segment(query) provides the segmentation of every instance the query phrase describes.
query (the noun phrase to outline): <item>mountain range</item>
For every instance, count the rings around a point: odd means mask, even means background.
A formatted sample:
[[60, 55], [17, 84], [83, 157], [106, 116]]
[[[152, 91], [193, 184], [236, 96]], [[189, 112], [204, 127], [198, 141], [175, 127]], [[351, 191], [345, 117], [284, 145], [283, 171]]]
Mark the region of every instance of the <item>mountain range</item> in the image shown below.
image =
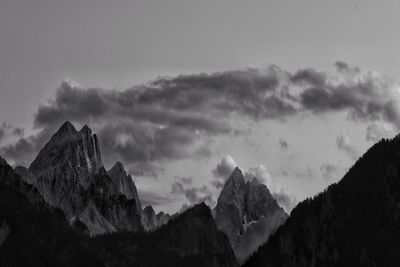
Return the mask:
[[135, 184], [131, 176], [126, 172], [122, 163], [117, 162], [108, 170], [104, 168], [98, 138], [86, 124], [79, 132], [70, 122], [65, 122], [40, 151], [28, 168], [18, 166], [13, 169], [4, 159], [0, 158], [0, 266], [157, 266], [391, 266], [400, 266], [400, 258], [397, 252], [400, 247], [400, 159], [400, 136], [390, 140], [382, 140], [367, 151], [338, 183], [330, 186], [323, 192], [298, 204], [289, 216], [273, 197], [268, 188], [255, 177], [247, 181], [240, 169], [236, 167], [226, 181], [213, 210], [203, 203], [197, 204], [183, 212], [170, 215], [163, 212], [156, 214], [152, 206], [142, 207]]

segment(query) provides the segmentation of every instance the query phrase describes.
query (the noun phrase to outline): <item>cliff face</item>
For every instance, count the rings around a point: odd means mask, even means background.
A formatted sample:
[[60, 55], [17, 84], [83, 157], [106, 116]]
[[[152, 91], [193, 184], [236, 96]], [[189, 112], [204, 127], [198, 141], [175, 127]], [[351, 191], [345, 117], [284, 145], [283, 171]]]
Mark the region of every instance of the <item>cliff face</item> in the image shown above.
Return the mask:
[[242, 172], [239, 168], [235, 169], [226, 182], [220, 194], [215, 211], [215, 220], [219, 229], [227, 235], [233, 248], [238, 261], [242, 262], [257, 249], [257, 247], [266, 242], [271, 234], [286, 220], [287, 215], [272, 196], [266, 186], [262, 184], [261, 185], [255, 177], [252, 181], [245, 182]]
[[109, 172], [104, 169], [97, 137], [86, 125], [78, 132], [71, 123], [66, 121], [39, 153], [28, 169], [20, 167], [15, 169], [26, 182], [35, 186], [48, 204], [61, 208], [70, 224], [80, 222], [84, 224], [88, 233], [93, 235], [123, 230], [138, 231], [142, 229], [140, 220], [141, 216], [141, 207], [136, 188], [131, 177], [127, 175], [121, 163], [117, 163]]
[[91, 134], [91, 130], [85, 125], [79, 133], [71, 123], [65, 122], [61, 127], [52, 137], [39, 153], [28, 169], [30, 173], [36, 178], [32, 184], [36, 187], [47, 202], [56, 207], [60, 207], [64, 212], [68, 219], [74, 216], [81, 208], [84, 204], [85, 200], [84, 192], [89, 186], [91, 176], [97, 173], [103, 165], [100, 154], [97, 137]]
[[341, 181], [328, 187], [324, 192], [311, 199], [307, 199], [296, 206], [287, 221], [255, 255], [249, 259], [245, 266], [400, 266], [400, 256], [398, 252], [400, 248], [400, 140], [397, 136], [394, 140], [383, 140], [368, 150], [347, 173]]

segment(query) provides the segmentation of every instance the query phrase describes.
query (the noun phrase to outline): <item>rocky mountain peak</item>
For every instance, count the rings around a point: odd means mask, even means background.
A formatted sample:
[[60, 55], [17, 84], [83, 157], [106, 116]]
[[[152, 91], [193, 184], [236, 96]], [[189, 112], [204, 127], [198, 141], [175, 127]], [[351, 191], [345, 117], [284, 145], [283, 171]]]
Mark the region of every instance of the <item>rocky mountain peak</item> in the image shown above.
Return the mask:
[[120, 161], [117, 161], [113, 166], [108, 172], [111, 173], [125, 176], [126, 174], [126, 172], [123, 165]]
[[59, 167], [63, 166], [74, 169], [80, 174], [77, 176], [85, 176], [89, 174], [96, 173], [103, 165], [101, 157], [100, 150], [98, 143], [97, 136], [91, 134], [92, 132], [90, 128], [86, 126], [78, 133], [76, 129], [68, 120], [60, 128], [52, 137], [48, 143], [43, 147], [36, 158], [30, 165], [29, 170], [36, 175], [48, 174]]
[[92, 130], [86, 125], [84, 125], [79, 132], [81, 135], [82, 136], [85, 138], [90, 138], [88, 137], [92, 136]]
[[77, 133], [77, 131], [73, 124], [69, 121], [65, 121], [56, 133], [57, 134], [71, 134], [73, 135]]
[[240, 168], [239, 167], [235, 167], [235, 168], [231, 174], [227, 181], [232, 180], [240, 180], [240, 183], [242, 179], [244, 182], [244, 177], [242, 172]]
[[147, 214], [151, 214], [155, 215], [155, 212], [152, 206], [150, 205], [146, 206], [144, 209], [144, 213]]
[[147, 206], [143, 209], [143, 213], [142, 222], [143, 226], [146, 231], [150, 231], [155, 230], [158, 226], [158, 221], [154, 210], [152, 206], [150, 205], [148, 206]]
[[140, 204], [136, 187], [131, 176], [127, 174], [123, 165], [121, 162], [117, 161], [111, 169], [107, 171], [108, 174], [114, 183], [118, 188], [121, 194], [125, 195], [127, 199], [135, 199]]
[[[256, 250], [258, 246], [267, 241], [270, 234], [287, 219], [287, 215], [272, 196], [266, 185], [260, 184], [256, 176], [250, 181], [245, 182], [242, 171], [237, 166], [227, 180], [220, 194], [215, 211], [215, 218], [218, 228], [225, 233], [228, 237], [239, 262], [243, 262], [248, 256]], [[258, 244], [255, 246], [249, 247], [249, 244]], [[250, 224], [257, 221], [257, 225], [253, 223], [254, 227]]]
[[98, 141], [96, 135], [92, 135], [92, 131], [89, 127], [85, 126], [78, 132], [74, 126], [68, 121], [66, 121], [40, 151], [35, 159], [27, 170], [19, 169], [20, 175], [29, 183], [35, 186], [44, 198], [50, 205], [61, 208], [69, 221], [82, 206], [86, 198], [84, 191], [88, 189], [94, 176], [100, 171], [103, 166]]
[[131, 176], [127, 175], [121, 163], [117, 163], [108, 173], [104, 167], [101, 158], [97, 137], [86, 124], [78, 133], [70, 122], [65, 122], [41, 150], [28, 169], [24, 168], [16, 168], [16, 172], [28, 183], [37, 189], [47, 203], [62, 210], [69, 223], [81, 222], [87, 228], [87, 232], [91, 235], [103, 234], [118, 231], [142, 231], [141, 219], [142, 211], [136, 188]]

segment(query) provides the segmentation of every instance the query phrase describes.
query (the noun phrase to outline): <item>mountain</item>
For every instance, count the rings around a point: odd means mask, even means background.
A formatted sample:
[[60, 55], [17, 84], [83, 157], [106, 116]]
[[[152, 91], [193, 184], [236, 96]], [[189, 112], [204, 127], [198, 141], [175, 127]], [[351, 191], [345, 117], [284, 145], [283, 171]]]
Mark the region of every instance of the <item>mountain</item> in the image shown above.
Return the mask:
[[371, 147], [355, 164], [338, 183], [330, 186], [323, 192], [311, 199], [307, 199], [297, 205], [284, 225], [280, 227], [267, 243], [260, 248], [254, 256], [249, 259], [245, 266], [400, 266], [400, 192], [400, 135], [390, 140], [383, 140]]
[[[150, 232], [121, 232], [99, 235], [93, 238], [81, 233], [87, 227], [77, 221], [71, 225], [66, 222], [63, 212], [58, 208], [50, 206], [39, 193], [35, 187], [25, 182], [4, 160], [0, 158], [0, 266], [144, 266], [170, 266], [233, 267], [238, 266], [228, 240], [226, 236], [218, 230], [208, 207], [203, 203], [195, 206], [178, 215], [157, 230]], [[100, 169], [104, 176], [105, 170]]]
[[172, 217], [170, 214], [166, 213], [165, 213], [162, 211], [160, 211], [160, 212], [156, 214], [156, 218], [158, 227], [159, 227], [167, 223]]
[[233, 267], [238, 266], [233, 252], [226, 235], [219, 231], [211, 214], [209, 207], [203, 203], [201, 203], [187, 210], [156, 230], [148, 233], [117, 233], [95, 237], [97, 243], [104, 247], [110, 257], [106, 258], [106, 262], [115, 266], [182, 266]]
[[170, 215], [163, 212], [162, 211], [157, 214], [155, 214], [155, 212], [152, 206], [151, 205], [144, 207], [143, 212], [142, 222], [143, 228], [147, 231], [152, 231], [158, 228], [168, 222], [168, 221], [171, 217]]
[[142, 222], [143, 226], [146, 231], [150, 231], [156, 229], [157, 227], [157, 220], [155, 212], [152, 206], [146, 206], [143, 210], [143, 215]]
[[250, 181], [245, 182], [242, 171], [236, 167], [226, 182], [220, 194], [215, 210], [215, 220], [218, 228], [227, 235], [237, 258], [239, 262], [243, 262], [261, 245], [267, 241], [269, 237], [280, 225], [284, 223], [288, 216], [284, 210], [278, 205], [277, 201], [273, 198], [268, 189], [265, 185], [260, 184], [255, 177]]
[[49, 206], [35, 188], [23, 181], [4, 160], [0, 158], [0, 266], [7, 266], [104, 266], [97, 254], [97, 250], [93, 243], [87, 236], [81, 235], [68, 226], [61, 210]]
[[111, 178], [113, 183], [117, 186], [119, 192], [124, 195], [128, 199], [134, 199], [136, 200], [138, 205], [137, 208], [141, 207], [140, 206], [140, 201], [138, 197], [137, 189], [135, 185], [131, 176], [127, 174], [122, 163], [118, 161], [115, 164], [111, 169], [107, 171], [108, 176]]
[[70, 224], [82, 224], [86, 227], [85, 232], [94, 235], [119, 231], [141, 231], [141, 207], [136, 188], [132, 179], [125, 171], [121, 163], [117, 162], [107, 173], [103, 166], [98, 138], [86, 124], [79, 132], [70, 122], [66, 121], [41, 150], [28, 169], [21, 167], [14, 169], [28, 183], [36, 187], [47, 203], [62, 210]]

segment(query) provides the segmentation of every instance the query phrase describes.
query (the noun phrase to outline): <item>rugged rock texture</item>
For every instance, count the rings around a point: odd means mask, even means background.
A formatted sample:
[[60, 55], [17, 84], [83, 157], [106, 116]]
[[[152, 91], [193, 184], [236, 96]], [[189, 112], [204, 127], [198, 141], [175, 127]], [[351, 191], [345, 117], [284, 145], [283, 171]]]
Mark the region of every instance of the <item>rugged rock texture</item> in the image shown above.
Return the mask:
[[400, 163], [400, 136], [394, 139], [381, 141], [368, 150], [347, 173], [341, 181], [328, 187], [325, 191], [312, 199], [308, 199], [298, 204], [293, 210], [290, 217], [286, 222], [254, 256], [249, 259], [245, 266], [400, 266]]
[[113, 183], [117, 186], [118, 191], [122, 194], [128, 199], [136, 199], [139, 206], [140, 204], [136, 187], [131, 176], [127, 174], [121, 162], [118, 161], [109, 171], [107, 171], [108, 176], [112, 179]]
[[146, 231], [150, 231], [156, 229], [158, 225], [158, 224], [155, 212], [152, 206], [146, 206], [143, 211], [143, 217], [142, 222], [143, 226]]
[[257, 247], [266, 242], [271, 234], [285, 221], [288, 216], [271, 195], [268, 189], [265, 185], [259, 183], [255, 177], [252, 181], [245, 182], [242, 172], [239, 168], [235, 169], [226, 182], [218, 199], [217, 205], [215, 209], [215, 220], [217, 225], [220, 230], [227, 234], [236, 256], [239, 262], [242, 262], [255, 251]]
[[172, 216], [170, 214], [166, 213], [165, 213], [162, 211], [161, 211], [156, 215], [157, 223], [158, 227], [159, 227], [165, 224], [170, 220]]
[[127, 175], [121, 163], [117, 163], [109, 172], [104, 169], [97, 137], [87, 125], [78, 132], [71, 123], [66, 121], [39, 153], [28, 169], [21, 167], [16, 168], [17, 172], [29, 183], [36, 187], [48, 204], [62, 209], [68, 221], [72, 224], [79, 222], [84, 224], [89, 234], [94, 235], [124, 230], [135, 231], [141, 231], [141, 207], [136, 188], [131, 177]]
[[36, 178], [33, 184], [48, 203], [63, 210], [68, 219], [72, 218], [84, 205], [84, 191], [89, 186], [92, 175], [96, 174], [103, 165], [96, 135], [92, 135], [91, 130], [85, 125], [79, 133], [70, 122], [66, 122], [61, 127], [39, 153], [29, 168], [29, 172]]
[[147, 231], [153, 231], [158, 228], [167, 223], [168, 221], [171, 217], [170, 215], [163, 212], [162, 211], [157, 214], [155, 214], [155, 212], [152, 206], [146, 206], [143, 211], [142, 222], [143, 228]]
[[97, 250], [92, 241], [85, 236], [79, 235], [68, 226], [62, 213], [59, 209], [53, 208], [49, 206], [35, 188], [23, 181], [4, 160], [0, 158], [0, 266], [103, 266], [102, 262], [97, 254]]
[[96, 238], [98, 242], [104, 246], [113, 258], [108, 260], [114, 265], [119, 266], [176, 266], [233, 267], [238, 266], [234, 254], [227, 238], [223, 233], [218, 230], [208, 207], [203, 203], [195, 206], [187, 210], [178, 216], [172, 219], [165, 225], [154, 231], [144, 234], [117, 233]]

